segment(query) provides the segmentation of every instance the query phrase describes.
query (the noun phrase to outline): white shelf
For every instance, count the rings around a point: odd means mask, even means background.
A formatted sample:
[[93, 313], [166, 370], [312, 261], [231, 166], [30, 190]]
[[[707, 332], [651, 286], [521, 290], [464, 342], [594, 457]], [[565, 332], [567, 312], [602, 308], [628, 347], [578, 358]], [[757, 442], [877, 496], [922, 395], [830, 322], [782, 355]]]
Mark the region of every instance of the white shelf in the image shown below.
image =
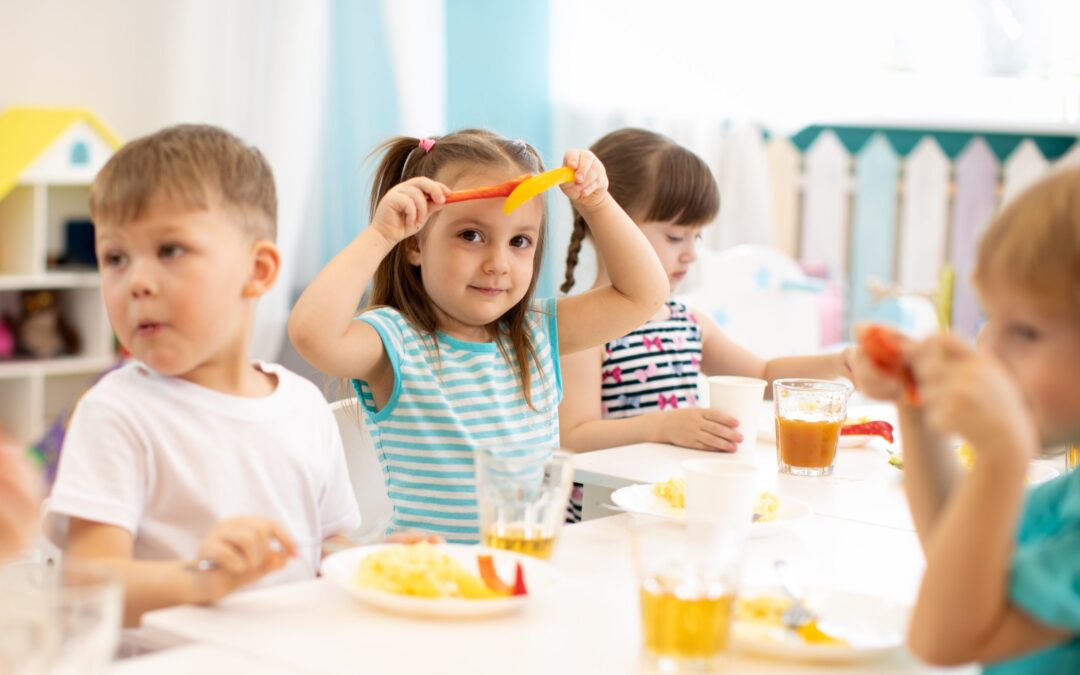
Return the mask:
[[43, 274], [11, 275], [0, 275], [0, 291], [32, 289], [94, 288], [100, 286], [100, 274], [95, 271], [50, 271]]
[[71, 356], [48, 359], [18, 359], [7, 361], [0, 361], [0, 380], [36, 376], [50, 376], [94, 373], [103, 370], [115, 362], [116, 356]]

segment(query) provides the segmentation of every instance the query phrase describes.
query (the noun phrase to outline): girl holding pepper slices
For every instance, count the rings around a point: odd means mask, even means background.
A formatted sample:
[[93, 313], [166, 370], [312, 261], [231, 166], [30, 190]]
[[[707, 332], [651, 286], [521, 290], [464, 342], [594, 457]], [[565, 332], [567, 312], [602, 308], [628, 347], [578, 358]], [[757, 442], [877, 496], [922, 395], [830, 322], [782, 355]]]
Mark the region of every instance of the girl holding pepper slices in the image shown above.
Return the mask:
[[[734, 451], [742, 436], [733, 417], [717, 410], [698, 406], [696, 398], [698, 375], [738, 375], [771, 380], [788, 377], [828, 379], [851, 377], [855, 346], [833, 354], [764, 359], [728, 338], [712, 318], [670, 298], [646, 323], [607, 343], [563, 359], [564, 399], [560, 409], [562, 447], [584, 451], [649, 441], [723, 452]], [[711, 171], [701, 158], [662, 135], [640, 129], [629, 128], [611, 132], [590, 148], [607, 168], [611, 194], [635, 221], [661, 260], [673, 293], [696, 259], [695, 247], [702, 229], [717, 216], [720, 195]], [[567, 260], [567, 278], [561, 290], [568, 292], [573, 285], [578, 254], [587, 232], [584, 220], [577, 214]], [[609, 284], [611, 259], [600, 255], [594, 289]]]
[[[1080, 169], [1072, 169], [1043, 180], [1012, 202], [987, 229], [978, 250], [975, 280], [988, 320], [976, 348], [947, 333], [916, 344], [872, 326], [860, 335], [865, 355], [856, 361], [856, 374], [868, 395], [896, 401], [904, 442], [904, 483], [927, 564], [910, 628], [909, 645], [924, 660], [943, 665], [980, 661], [988, 673], [1080, 673], [1080, 472], [1068, 473], [1025, 493], [1026, 464], [1041, 448], [1080, 440]], [[974, 446], [978, 458], [969, 474], [962, 471], [947, 441], [955, 433]]]
[[[473, 465], [475, 447], [490, 446], [548, 451], [558, 445], [558, 401], [561, 395], [559, 356], [603, 343], [634, 327], [657, 310], [666, 293], [663, 271], [645, 238], [610, 195], [604, 166], [588, 150], [569, 151], [564, 158], [562, 191], [585, 217], [602, 253], [613, 260], [610, 283], [590, 293], [568, 299], [534, 299], [547, 234], [543, 199], [532, 199], [513, 211], [496, 197], [510, 196], [521, 175], [542, 172], [540, 157], [532, 146], [484, 130], [466, 129], [434, 139], [394, 138], [383, 145], [373, 187], [371, 224], [331, 260], [299, 298], [289, 319], [289, 334], [299, 353], [322, 372], [350, 380], [383, 466], [396, 529], [431, 532], [457, 543], [476, 543], [480, 538]], [[357, 317], [357, 308], [370, 281], [369, 306]]]

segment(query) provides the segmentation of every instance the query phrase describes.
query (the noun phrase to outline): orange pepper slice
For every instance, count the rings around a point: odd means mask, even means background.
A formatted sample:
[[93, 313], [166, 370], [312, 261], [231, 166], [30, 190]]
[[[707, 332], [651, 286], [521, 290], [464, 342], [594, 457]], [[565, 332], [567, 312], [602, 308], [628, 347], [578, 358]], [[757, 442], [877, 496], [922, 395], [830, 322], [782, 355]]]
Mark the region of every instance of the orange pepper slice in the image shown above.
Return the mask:
[[477, 555], [478, 568], [481, 578], [486, 586], [493, 591], [506, 595], [510, 595], [515, 591], [513, 587], [507, 584], [499, 577], [494, 565], [492, 556], [488, 555]]
[[575, 171], [569, 167], [559, 167], [531, 177], [519, 184], [508, 196], [503, 206], [504, 214], [510, 214], [524, 203], [557, 185], [573, 181]]
[[497, 198], [500, 197], [508, 197], [521, 183], [530, 178], [530, 175], [526, 174], [497, 185], [480, 187], [462, 190], [454, 191], [447, 195], [444, 203], [448, 204], [472, 200]]
[[913, 405], [919, 405], [920, 401], [915, 377], [910, 365], [906, 363], [898, 342], [896, 333], [887, 327], [876, 325], [871, 325], [864, 328], [858, 338], [859, 345], [870, 360], [874, 362], [877, 367], [899, 379], [905, 388], [908, 402]]

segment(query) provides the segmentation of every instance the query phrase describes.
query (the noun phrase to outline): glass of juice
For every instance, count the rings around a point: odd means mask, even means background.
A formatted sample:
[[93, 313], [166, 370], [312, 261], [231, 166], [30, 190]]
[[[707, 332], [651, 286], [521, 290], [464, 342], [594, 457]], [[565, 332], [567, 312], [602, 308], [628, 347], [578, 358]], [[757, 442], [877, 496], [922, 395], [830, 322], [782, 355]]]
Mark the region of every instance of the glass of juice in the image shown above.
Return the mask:
[[732, 616], [745, 541], [744, 528], [734, 528], [715, 522], [682, 523], [635, 515], [630, 521], [635, 565], [637, 573], [644, 660], [649, 668], [657, 672], [712, 672], [723, 666], [730, 639]]
[[105, 570], [87, 563], [68, 561], [56, 565], [33, 561], [24, 561], [0, 566], [0, 673], [48, 673], [58, 675], [107, 673], [120, 640], [123, 615], [123, 589], [120, 581]]
[[846, 418], [846, 405], [853, 388], [847, 383], [810, 379], [781, 379], [773, 382], [778, 465], [780, 472], [804, 476], [830, 475], [834, 469], [841, 428]]
[[482, 543], [488, 547], [518, 552], [547, 560], [552, 556], [561, 526], [566, 517], [569, 496], [573, 485], [572, 455], [547, 448], [479, 448], [475, 456], [477, 495]]
[[1067, 446], [1065, 455], [1066, 463], [1066, 471], [1074, 471], [1080, 463], [1080, 443], [1075, 443]]

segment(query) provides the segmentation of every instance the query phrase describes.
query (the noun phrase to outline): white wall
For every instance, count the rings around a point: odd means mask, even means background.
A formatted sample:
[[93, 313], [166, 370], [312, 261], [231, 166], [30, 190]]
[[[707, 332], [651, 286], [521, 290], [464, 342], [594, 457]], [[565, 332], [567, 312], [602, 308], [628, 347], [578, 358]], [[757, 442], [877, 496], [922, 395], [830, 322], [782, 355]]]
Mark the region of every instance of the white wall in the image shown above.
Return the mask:
[[19, 104], [88, 107], [94, 111], [124, 139], [141, 135], [171, 122], [174, 105], [170, 84], [176, 68], [178, 12], [184, 4], [162, 0], [95, 0], [91, 2], [73, 2], [69, 0], [0, 0], [0, 64], [0, 109]]

